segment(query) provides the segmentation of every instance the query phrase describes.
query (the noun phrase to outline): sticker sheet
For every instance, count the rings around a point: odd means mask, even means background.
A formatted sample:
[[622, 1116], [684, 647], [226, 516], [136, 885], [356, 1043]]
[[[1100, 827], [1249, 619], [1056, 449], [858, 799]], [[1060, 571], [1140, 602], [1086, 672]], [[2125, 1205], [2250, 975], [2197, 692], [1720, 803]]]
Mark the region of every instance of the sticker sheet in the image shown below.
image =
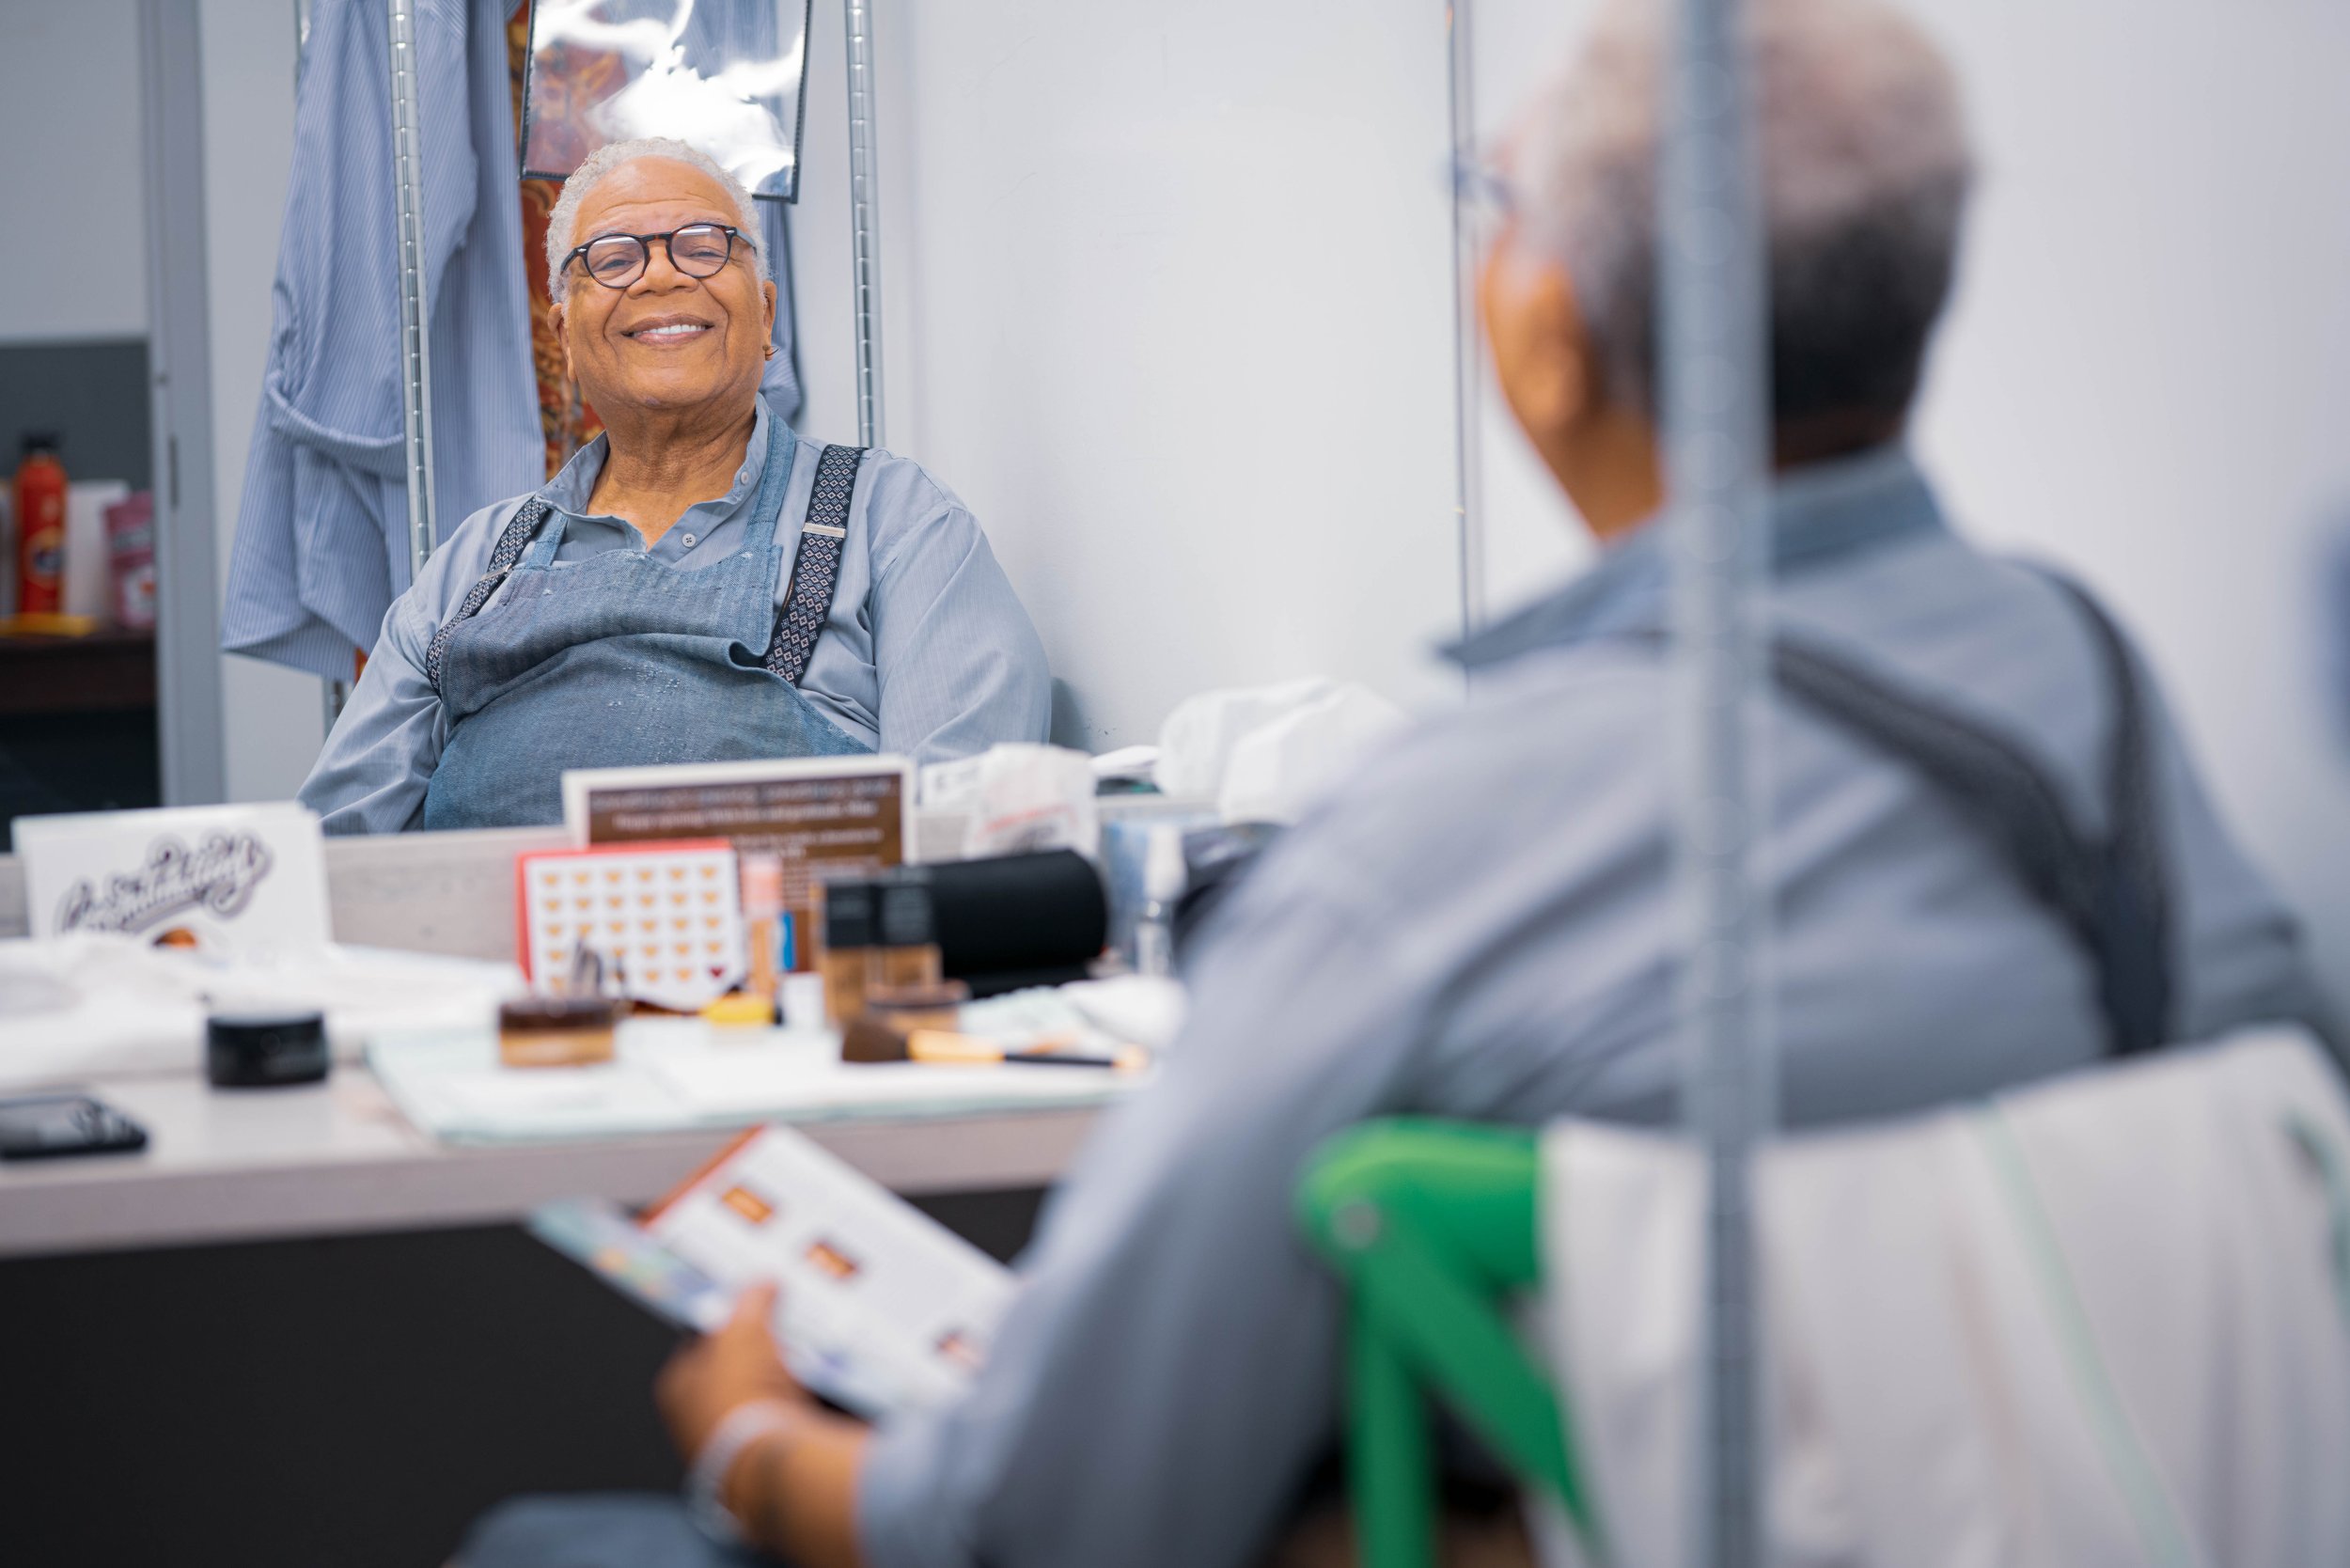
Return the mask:
[[518, 950], [525, 974], [539, 991], [560, 990], [583, 947], [594, 951], [623, 995], [680, 1011], [694, 1011], [736, 986], [744, 975], [744, 951], [735, 851], [722, 839], [535, 853], [518, 858], [520, 925]]

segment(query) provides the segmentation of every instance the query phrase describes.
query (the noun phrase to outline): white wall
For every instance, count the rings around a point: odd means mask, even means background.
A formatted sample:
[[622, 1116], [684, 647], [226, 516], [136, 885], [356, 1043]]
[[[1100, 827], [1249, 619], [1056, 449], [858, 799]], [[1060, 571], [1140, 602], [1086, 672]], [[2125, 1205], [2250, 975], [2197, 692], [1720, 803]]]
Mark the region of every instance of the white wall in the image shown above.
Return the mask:
[[1958, 515], [1990, 542], [2070, 562], [2106, 591], [2147, 645], [2229, 816], [2312, 923], [2325, 972], [2338, 991], [2350, 991], [2350, 770], [2320, 703], [2311, 551], [2323, 511], [2350, 494], [2350, 10], [2326, 0], [2160, 0], [2121, 8], [2089, 0], [1919, 0], [1967, 74], [1986, 177], [1949, 336], [1935, 366], [1919, 437]]
[[[1365, 680], [1406, 701], [1448, 698], [1458, 687], [1426, 654], [1456, 627], [1458, 590], [1449, 431], [1450, 323], [1442, 10], [1412, 0], [1261, 8], [995, 0], [983, 7], [923, 8], [885, 0], [877, 19], [885, 230], [886, 435], [973, 504], [1042, 631], [1064, 692], [1058, 734], [1096, 748], [1151, 737], [1173, 701], [1199, 687], [1324, 671]], [[290, 150], [293, 56], [285, 0], [203, 0], [216, 429], [224, 569], [266, 345], [268, 297]], [[854, 438], [843, 59], [838, 6], [815, 7], [803, 199], [794, 214], [797, 291], [810, 434]], [[231, 795], [283, 796], [298, 784], [320, 741], [316, 682], [235, 657], [226, 673]]]
[[[1952, 312], [1930, 372], [1916, 438], [1959, 523], [1985, 543], [2069, 564], [2114, 603], [2148, 651], [2232, 823], [2311, 921], [2324, 969], [2339, 992], [2350, 990], [2350, 771], [2318, 692], [2313, 549], [2323, 516], [2350, 494], [2350, 10], [2329, 0], [2153, 0], [2124, 8], [2092, 0], [1912, 0], [1950, 49], [1966, 82], [1984, 173]], [[1499, 603], [1525, 597], [1585, 554], [1564, 505], [1546, 494], [1497, 400], [1485, 420], [1493, 528], [1487, 590]], [[1490, 125], [1566, 45], [1588, 5], [1479, 0], [1480, 118]]]
[[136, 0], [74, 0], [70, 5], [9, 0], [0, 10], [0, 146], [8, 154], [0, 179], [9, 214], [5, 289], [0, 289], [0, 341], [143, 337], [148, 325]]
[[[1442, 8], [1414, 0], [1277, 5], [994, 0], [985, 6], [920, 7], [886, 0], [879, 8], [888, 445], [916, 456], [973, 505], [1041, 630], [1068, 698], [1058, 734], [1096, 748], [1152, 738], [1167, 708], [1193, 689], [1321, 671], [1364, 680], [1405, 700], [1443, 699], [1458, 687], [1425, 653], [1458, 626], [1457, 534], [1453, 518], [1445, 54]], [[794, 238], [813, 434], [853, 434], [839, 8], [818, 6], [811, 51], [807, 189]]]
[[[212, 402], [218, 565], [225, 587], [248, 448], [266, 362], [271, 326], [271, 292], [290, 164], [296, 55], [291, 0], [200, 0]], [[243, 656], [223, 655], [224, 735], [227, 798], [261, 800], [290, 798], [306, 776], [324, 736], [321, 683], [314, 677]]]

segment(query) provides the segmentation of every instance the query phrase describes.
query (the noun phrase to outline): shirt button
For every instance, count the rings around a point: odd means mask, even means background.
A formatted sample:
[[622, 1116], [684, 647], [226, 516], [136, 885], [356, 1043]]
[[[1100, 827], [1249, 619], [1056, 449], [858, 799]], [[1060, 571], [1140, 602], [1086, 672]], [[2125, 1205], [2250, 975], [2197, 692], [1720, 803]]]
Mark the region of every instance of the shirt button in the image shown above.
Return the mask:
[[697, 542], [697, 536], [690, 532], [682, 535], [682, 544], [691, 549]]

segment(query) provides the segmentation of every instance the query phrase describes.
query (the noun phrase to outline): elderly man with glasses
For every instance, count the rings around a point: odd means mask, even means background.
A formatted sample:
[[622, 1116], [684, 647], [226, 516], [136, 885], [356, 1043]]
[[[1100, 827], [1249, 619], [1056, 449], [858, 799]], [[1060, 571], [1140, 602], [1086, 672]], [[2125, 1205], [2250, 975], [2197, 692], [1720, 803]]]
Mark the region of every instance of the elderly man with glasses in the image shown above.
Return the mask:
[[644, 139], [602, 149], [571, 176], [549, 224], [550, 286], [568, 368], [606, 429], [540, 490], [469, 516], [387, 614], [376, 650], [301, 795], [333, 833], [478, 827], [559, 821], [559, 774], [569, 768], [894, 751], [930, 762], [1046, 735], [1049, 681], [1041, 642], [970, 511], [912, 462], [881, 451], [821, 446], [795, 435], [758, 395], [776, 302], [750, 196], [713, 160], [681, 142]]

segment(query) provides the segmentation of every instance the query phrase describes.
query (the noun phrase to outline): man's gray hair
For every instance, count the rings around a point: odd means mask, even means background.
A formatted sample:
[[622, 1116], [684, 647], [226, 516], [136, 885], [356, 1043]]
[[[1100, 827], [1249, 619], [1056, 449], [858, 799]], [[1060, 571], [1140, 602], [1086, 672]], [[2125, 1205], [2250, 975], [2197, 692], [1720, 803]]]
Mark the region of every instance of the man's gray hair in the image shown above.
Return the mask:
[[[1748, 43], [1768, 262], [1774, 411], [1778, 424], [1826, 414], [1902, 416], [1916, 391], [1929, 335], [1947, 297], [1972, 167], [1957, 85], [1945, 56], [1921, 29], [1886, 0], [1748, 0]], [[1658, 0], [1606, 0], [1590, 36], [1562, 73], [1527, 106], [1512, 133], [1512, 176], [1531, 245], [1564, 266], [1612, 402], [1654, 412], [1656, 154], [1661, 122], [1663, 50], [1669, 33]]]
[[736, 212], [736, 226], [750, 249], [757, 278], [763, 283], [771, 276], [761, 239], [763, 231], [755, 200], [747, 189], [714, 159], [688, 143], [671, 138], [652, 137], [612, 143], [593, 151], [567, 179], [548, 221], [546, 243], [550, 298], [558, 305], [567, 300], [569, 285], [564, 260], [578, 242], [573, 239], [579, 210], [588, 194], [608, 176], [637, 159], [658, 158], [687, 165], [708, 175], [727, 192]]

